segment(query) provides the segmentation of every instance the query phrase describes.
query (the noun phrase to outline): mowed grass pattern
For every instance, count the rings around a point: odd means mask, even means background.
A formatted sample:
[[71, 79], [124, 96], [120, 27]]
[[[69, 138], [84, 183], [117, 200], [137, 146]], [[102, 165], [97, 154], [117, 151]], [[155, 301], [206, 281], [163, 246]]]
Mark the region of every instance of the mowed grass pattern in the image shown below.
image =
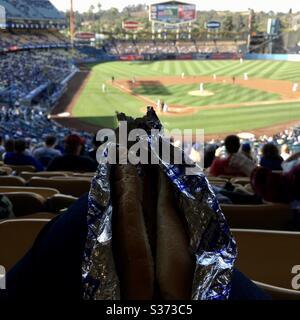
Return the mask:
[[[238, 61], [159, 61], [157, 62], [109, 62], [91, 66], [92, 71], [90, 79], [74, 107], [73, 114], [101, 127], [112, 126], [112, 120], [107, 120], [114, 116], [116, 111], [121, 111], [132, 116], [141, 116], [141, 109], [145, 106], [143, 102], [109, 85], [107, 93], [102, 93], [102, 83], [108, 81], [113, 76], [118, 80], [151, 77], [170, 76], [180, 76], [183, 71], [188, 76], [214, 75], [242, 77], [246, 71], [251, 78], [259, 78], [285, 80], [293, 82], [300, 82], [300, 63], [294, 62], [252, 61], [246, 61], [242, 64]], [[216, 110], [199, 110], [197, 114], [182, 116], [161, 116], [164, 125], [169, 129], [178, 128], [182, 129], [187, 128], [193, 129], [204, 128], [206, 133], [222, 133], [244, 131], [249, 131], [259, 128], [267, 127], [290, 121], [300, 120], [300, 103], [285, 103], [270, 105], [259, 105], [250, 107], [232, 108]], [[195, 97], [188, 96], [187, 91], [197, 89], [197, 85], [170, 86], [167, 91], [172, 92], [166, 98], [167, 102], [173, 104], [182, 104], [194, 106], [230, 103], [237, 103], [272, 100], [280, 100], [279, 96], [258, 90], [253, 90], [230, 85], [220, 85], [208, 84], [206, 89], [216, 92], [214, 96], [195, 102]], [[149, 91], [148, 96], [153, 99], [161, 98]]]
[[272, 101], [280, 100], [281, 96], [278, 94], [274, 94], [263, 91], [243, 87], [238, 85], [214, 83], [208, 83], [210, 84], [205, 84], [204, 89], [214, 93], [214, 96], [200, 97], [190, 95], [189, 92], [199, 90], [199, 84], [185, 85], [176, 85], [168, 86], [168, 90], [160, 90], [160, 88], [155, 86], [142, 87], [136, 88], [135, 93], [148, 97], [154, 102], [159, 99], [171, 104], [178, 104], [184, 106], [204, 106], [209, 105], [232, 104], [243, 103], [251, 101], [252, 102], [274, 100]]

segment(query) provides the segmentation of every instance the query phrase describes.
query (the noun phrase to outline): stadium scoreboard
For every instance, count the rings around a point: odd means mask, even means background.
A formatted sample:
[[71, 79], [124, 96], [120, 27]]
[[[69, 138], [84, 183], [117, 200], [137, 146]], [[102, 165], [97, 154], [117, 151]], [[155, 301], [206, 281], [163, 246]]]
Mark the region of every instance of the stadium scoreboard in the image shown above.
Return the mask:
[[166, 2], [154, 4], [150, 5], [150, 21], [165, 24], [179, 24], [190, 23], [196, 20], [196, 5], [181, 2], [173, 1], [169, 1], [171, 2]]

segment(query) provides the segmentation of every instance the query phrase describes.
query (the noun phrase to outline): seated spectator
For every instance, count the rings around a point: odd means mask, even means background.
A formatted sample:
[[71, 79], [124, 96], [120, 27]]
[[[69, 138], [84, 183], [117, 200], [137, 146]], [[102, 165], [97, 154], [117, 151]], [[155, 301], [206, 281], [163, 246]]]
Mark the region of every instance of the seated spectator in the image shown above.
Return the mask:
[[5, 141], [4, 146], [5, 151], [2, 156], [2, 160], [4, 160], [6, 153], [9, 153], [14, 152], [14, 143], [15, 143], [13, 139], [9, 139]]
[[3, 145], [3, 139], [1, 135], [0, 138], [0, 158], [2, 158], [2, 157], [5, 152], [5, 147]]
[[56, 143], [56, 138], [53, 136], [47, 136], [45, 140], [44, 146], [36, 149], [33, 154], [34, 158], [35, 158], [39, 161], [46, 167], [50, 162], [52, 160], [56, 157], [61, 155], [61, 153], [60, 151], [55, 149]]
[[92, 172], [96, 171], [97, 167], [97, 162], [90, 158], [85, 156], [80, 155], [84, 144], [84, 140], [79, 136], [75, 134], [72, 134], [65, 139], [65, 153], [63, 156], [59, 156], [53, 159], [49, 164], [47, 171], [64, 171], [87, 172]]
[[0, 220], [3, 219], [11, 219], [15, 218], [15, 216], [13, 212], [13, 205], [9, 199], [4, 195], [0, 195]]
[[215, 154], [217, 147], [216, 145], [209, 145], [205, 147], [204, 152], [204, 167], [205, 169], [209, 168], [212, 164], [215, 158]]
[[242, 146], [241, 151], [244, 155], [248, 157], [249, 159], [254, 161], [253, 155], [252, 154], [251, 147], [250, 143], [244, 143]]
[[283, 158], [279, 155], [279, 151], [277, 147], [272, 143], [267, 143], [269, 144], [265, 144], [262, 150], [262, 157], [260, 163], [261, 166], [265, 168], [269, 169], [273, 171], [280, 171], [282, 170], [282, 166]]
[[[253, 190], [264, 199], [271, 202], [288, 203], [300, 200], [300, 164], [296, 162], [295, 166], [291, 167], [290, 172], [282, 173], [273, 172], [270, 168], [258, 167], [250, 160], [242, 154], [235, 154], [230, 161], [230, 167], [235, 170], [241, 170], [245, 175], [250, 177]], [[300, 152], [298, 155], [300, 159]]]
[[25, 154], [28, 155], [32, 156], [32, 147], [31, 142], [32, 144], [31, 138], [27, 137], [25, 139], [26, 150], [25, 148]]
[[26, 144], [25, 140], [16, 140], [14, 146], [14, 152], [7, 152], [5, 155], [4, 159], [4, 163], [8, 165], [17, 165], [15, 166], [22, 165], [27, 165], [35, 167], [36, 171], [43, 171], [43, 167], [41, 163], [40, 163], [31, 156], [25, 154], [26, 148]]
[[235, 154], [239, 151], [240, 147], [240, 140], [238, 136], [234, 135], [231, 135], [226, 137], [225, 142], [225, 146], [227, 154], [227, 158], [221, 158], [219, 157], [214, 160], [209, 170], [210, 174], [214, 176], [228, 175], [229, 176], [244, 176], [244, 175], [241, 171], [233, 169], [229, 167], [229, 163], [231, 156]]
[[97, 161], [97, 158], [96, 157], [98, 148], [101, 146], [102, 142], [98, 141], [97, 140], [97, 134], [95, 134], [95, 136], [93, 138], [93, 148], [88, 152], [88, 156], [92, 159], [96, 161]]
[[283, 144], [285, 145], [282, 145], [281, 150], [281, 156], [283, 159], [285, 161], [292, 156], [292, 154], [287, 144]]

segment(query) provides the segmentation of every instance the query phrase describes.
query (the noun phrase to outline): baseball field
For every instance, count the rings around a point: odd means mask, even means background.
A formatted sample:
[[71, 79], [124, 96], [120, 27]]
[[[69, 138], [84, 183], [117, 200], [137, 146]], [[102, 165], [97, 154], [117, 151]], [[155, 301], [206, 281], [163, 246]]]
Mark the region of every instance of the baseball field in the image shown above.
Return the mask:
[[[258, 134], [277, 132], [300, 121], [300, 86], [293, 91], [293, 85], [300, 82], [300, 63], [294, 62], [266, 61], [201, 61], [159, 61], [155, 62], [109, 62], [88, 66], [89, 74], [65, 110], [70, 112], [73, 118], [77, 118], [86, 123], [98, 127], [112, 127], [116, 126], [115, 112], [119, 111], [134, 116], [141, 116], [149, 105], [156, 107], [158, 100], [165, 102], [169, 106], [167, 114], [158, 109], [159, 116], [166, 128], [192, 129], [203, 128], [208, 136], [216, 136], [228, 133], [248, 131]], [[202, 83], [203, 94], [199, 92]], [[248, 80], [244, 79], [246, 72]]]

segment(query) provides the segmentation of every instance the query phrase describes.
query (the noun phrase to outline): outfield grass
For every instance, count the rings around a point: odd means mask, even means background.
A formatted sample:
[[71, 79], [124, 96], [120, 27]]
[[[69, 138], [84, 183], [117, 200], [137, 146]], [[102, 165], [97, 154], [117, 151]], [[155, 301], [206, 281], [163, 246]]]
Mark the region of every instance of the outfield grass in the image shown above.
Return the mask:
[[[157, 62], [109, 62], [91, 66], [92, 71], [90, 79], [73, 109], [74, 116], [86, 118], [88, 122], [104, 127], [116, 124], [112, 119], [116, 111], [121, 111], [132, 116], [141, 116], [140, 109], [145, 105], [141, 101], [113, 87], [108, 86], [108, 92], [104, 94], [101, 92], [102, 82], [109, 80], [114, 76], [117, 80], [130, 79], [134, 76], [139, 79], [146, 77], [179, 75], [183, 72], [188, 76], [196, 76], [216, 74], [222, 76], [232, 76], [241, 77], [246, 71], [251, 78], [259, 78], [285, 80], [300, 82], [300, 63], [292, 62], [252, 61], [246, 61], [241, 65], [239, 61], [161, 61]], [[178, 128], [204, 128], [207, 133], [218, 133], [246, 131], [278, 124], [299, 119], [300, 123], [300, 103], [276, 104], [273, 105], [259, 105], [250, 107], [232, 108], [216, 110], [200, 110], [196, 114], [184, 116], [162, 116], [162, 120], [167, 129]], [[188, 91], [198, 89], [196, 85], [180, 85], [168, 86], [165, 96], [161, 96], [160, 88], [150, 88], [149, 92], [142, 92], [154, 101], [161, 97], [170, 104], [180, 104], [196, 106], [215, 104], [237, 103], [272, 100], [280, 100], [278, 95], [242, 87], [223, 84], [207, 84], [206, 89], [215, 92], [214, 96], [199, 99], [188, 95]]]

